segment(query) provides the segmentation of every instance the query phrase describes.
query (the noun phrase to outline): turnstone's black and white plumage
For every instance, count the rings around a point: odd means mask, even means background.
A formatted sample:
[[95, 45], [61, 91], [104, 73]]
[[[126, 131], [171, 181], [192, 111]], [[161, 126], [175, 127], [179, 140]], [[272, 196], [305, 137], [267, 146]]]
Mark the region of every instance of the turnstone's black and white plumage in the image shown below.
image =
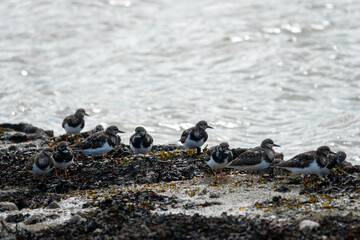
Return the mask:
[[280, 146], [274, 143], [273, 140], [269, 139], [264, 139], [259, 147], [252, 148], [241, 154], [228, 165], [229, 169], [230, 168], [246, 171], [258, 171], [266, 168], [270, 166], [271, 162], [274, 160], [275, 156], [275, 151], [271, 148], [274, 147], [280, 147]]
[[206, 121], [202, 120], [197, 123], [194, 127], [188, 129], [183, 132], [180, 140], [183, 145], [187, 148], [189, 149], [193, 149], [197, 148], [198, 154], [200, 151], [200, 147], [206, 142], [208, 138], [208, 134], [205, 130], [208, 128], [214, 128], [210, 126], [209, 126]]
[[67, 173], [66, 168], [72, 164], [74, 160], [74, 155], [72, 149], [68, 146], [67, 142], [63, 141], [54, 147], [54, 152], [53, 157], [55, 161], [54, 164], [56, 172], [56, 176], [57, 174], [57, 169], [63, 169], [65, 170], [65, 174], [67, 177]]
[[215, 178], [218, 178], [215, 171], [220, 168], [221, 178], [224, 178], [222, 171], [223, 167], [224, 168], [232, 161], [233, 157], [232, 151], [229, 149], [229, 145], [227, 142], [223, 142], [217, 146], [211, 147], [207, 152], [206, 160], [208, 160], [207, 163], [211, 168], [215, 176]]
[[145, 154], [152, 149], [153, 140], [152, 136], [148, 134], [144, 127], [138, 126], [135, 130], [135, 134], [133, 134], [130, 138], [130, 147], [132, 151], [136, 154]]
[[104, 130], [104, 127], [101, 125], [97, 125], [95, 128], [85, 132], [80, 133], [80, 137], [85, 138], [86, 138], [93, 134]]
[[320, 175], [329, 173], [331, 168], [332, 168], [336, 165], [338, 160], [338, 156], [334, 157], [330, 159], [328, 154], [334, 154], [328, 146], [321, 146], [315, 151], [310, 151], [303, 153], [299, 154], [295, 156], [289, 160], [279, 164], [276, 167], [288, 170], [296, 174], [315, 174]]
[[67, 134], [78, 134], [83, 129], [85, 125], [84, 116], [89, 116], [85, 111], [84, 109], [80, 108], [75, 113], [75, 114], [67, 116], [63, 121], [62, 124], [62, 126], [65, 130]]
[[51, 148], [45, 148], [39, 153], [32, 157], [26, 164], [26, 169], [30, 171], [35, 175], [43, 175], [48, 173], [53, 169], [54, 165], [53, 152], [55, 151]]
[[115, 126], [111, 126], [105, 129], [105, 131], [101, 131], [94, 134], [90, 136], [83, 141], [75, 144], [72, 147], [75, 152], [81, 152], [90, 155], [102, 155], [112, 150], [118, 145], [120, 144], [121, 138], [116, 134], [119, 133], [123, 133], [125, 132], [118, 130], [119, 129]]

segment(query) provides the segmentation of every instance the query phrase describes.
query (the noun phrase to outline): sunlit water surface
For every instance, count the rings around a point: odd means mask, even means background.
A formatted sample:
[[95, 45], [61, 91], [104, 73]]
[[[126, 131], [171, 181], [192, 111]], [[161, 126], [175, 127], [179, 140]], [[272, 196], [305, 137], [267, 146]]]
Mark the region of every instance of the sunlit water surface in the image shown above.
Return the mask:
[[184, 129], [203, 119], [213, 126], [215, 130], [209, 130], [209, 146], [228, 140], [231, 147], [249, 147], [259, 145], [262, 139], [269, 137], [279, 144], [286, 159], [300, 152], [316, 149], [320, 145], [327, 144], [335, 151], [344, 150], [351, 161], [359, 163], [360, 157], [360, 2], [353, 0], [319, 1], [291, 1], [285, 0], [259, 1], [235, 1], [199, 0], [195, 1], [145, 0], [141, 1], [99, 0], [88, 1], [78, 0], [53, 1], [49, 0], [30, 1], [16, 0], [5, 0], [0, 3], [0, 122], [28, 122], [40, 127], [54, 130], [56, 135], [64, 133], [61, 124], [64, 117], [83, 107], [92, 115], [86, 118], [85, 131], [100, 123], [107, 125], [115, 124], [126, 133], [121, 136], [125, 144], [137, 125], [144, 125], [155, 139], [155, 144], [176, 143]]

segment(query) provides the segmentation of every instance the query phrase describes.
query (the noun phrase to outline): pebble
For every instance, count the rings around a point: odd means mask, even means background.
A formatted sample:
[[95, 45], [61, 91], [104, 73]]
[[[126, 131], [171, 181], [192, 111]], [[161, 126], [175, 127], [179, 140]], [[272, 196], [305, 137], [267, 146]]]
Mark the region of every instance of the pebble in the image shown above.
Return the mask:
[[47, 207], [49, 209], [55, 209], [60, 208], [60, 204], [59, 206], [58, 202], [54, 201], [50, 203]]
[[299, 227], [300, 230], [308, 230], [306, 229], [312, 230], [316, 229], [320, 227], [320, 224], [316, 222], [309, 220], [302, 220], [304, 221], [300, 222]]

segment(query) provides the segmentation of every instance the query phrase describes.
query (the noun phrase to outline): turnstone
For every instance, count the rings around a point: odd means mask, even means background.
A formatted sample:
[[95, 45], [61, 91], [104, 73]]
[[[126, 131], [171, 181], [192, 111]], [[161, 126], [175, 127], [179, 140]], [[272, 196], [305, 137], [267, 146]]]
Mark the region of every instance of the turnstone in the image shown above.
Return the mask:
[[67, 173], [66, 168], [72, 164], [74, 160], [74, 157], [72, 149], [68, 146], [67, 142], [63, 141], [54, 147], [54, 152], [53, 157], [55, 161], [54, 163], [56, 172], [56, 176], [58, 175], [57, 172], [57, 168], [66, 170], [65, 171], [65, 175], [67, 176]]
[[89, 116], [85, 111], [84, 109], [80, 108], [75, 113], [75, 114], [67, 116], [63, 121], [62, 123], [62, 127], [65, 129], [66, 133], [66, 141], [68, 141], [67, 136], [67, 134], [78, 134], [83, 129], [85, 125], [84, 116]]
[[117, 126], [108, 126], [105, 131], [101, 131], [91, 135], [83, 141], [75, 144], [72, 146], [73, 150], [77, 152], [81, 152], [90, 155], [102, 155], [112, 150], [118, 145], [120, 144], [121, 138], [116, 134], [119, 133], [123, 133], [125, 132], [118, 130]]
[[97, 125], [94, 129], [88, 130], [90, 131], [80, 133], [80, 137], [85, 138], [86, 138], [93, 134], [104, 130], [104, 127], [101, 125]]
[[[329, 158], [328, 165], [329, 169], [330, 169], [336, 166], [341, 169], [347, 168], [346, 167], [349, 163], [345, 161], [346, 157], [347, 157], [346, 153], [342, 151], [338, 151], [337, 153], [333, 154], [329, 154], [328, 157]], [[333, 160], [334, 159], [336, 160]]]
[[210, 148], [207, 152], [206, 160], [208, 160], [207, 163], [211, 168], [215, 176], [215, 178], [218, 178], [216, 174], [215, 170], [220, 169], [221, 177], [219, 178], [224, 178], [222, 171], [223, 167], [224, 168], [232, 161], [233, 157], [232, 151], [229, 148], [229, 144], [226, 142], [224, 142], [217, 146], [215, 146]]
[[208, 138], [208, 134], [205, 130], [208, 128], [214, 128], [210, 126], [209, 126], [206, 121], [203, 120], [198, 122], [195, 126], [184, 131], [183, 132], [180, 140], [183, 145], [187, 148], [190, 149], [194, 149], [196, 148], [198, 153], [200, 153], [200, 147], [206, 142]]
[[51, 148], [45, 148], [39, 153], [32, 157], [26, 164], [26, 169], [30, 171], [35, 175], [43, 175], [48, 173], [53, 169], [54, 165], [53, 152], [55, 151]]
[[328, 157], [329, 154], [334, 154], [328, 146], [321, 146], [315, 151], [310, 151], [303, 153], [299, 154], [295, 156], [289, 160], [279, 164], [276, 167], [285, 169], [294, 173], [295, 174], [315, 174], [320, 175], [329, 173], [331, 168], [335, 166], [338, 160], [338, 157], [334, 157], [330, 159]]
[[250, 149], [245, 152], [241, 154], [228, 165], [229, 168], [232, 168], [245, 171], [258, 171], [266, 168], [270, 166], [271, 162], [274, 160], [275, 156], [275, 151], [271, 148], [274, 147], [280, 147], [280, 146], [274, 143], [272, 139], [266, 139], [264, 140], [263, 140], [260, 146]]
[[151, 150], [152, 146], [153, 140], [152, 136], [148, 134], [144, 127], [138, 126], [135, 130], [135, 134], [133, 134], [130, 138], [130, 147], [132, 151], [136, 154], [145, 154], [149, 151]]

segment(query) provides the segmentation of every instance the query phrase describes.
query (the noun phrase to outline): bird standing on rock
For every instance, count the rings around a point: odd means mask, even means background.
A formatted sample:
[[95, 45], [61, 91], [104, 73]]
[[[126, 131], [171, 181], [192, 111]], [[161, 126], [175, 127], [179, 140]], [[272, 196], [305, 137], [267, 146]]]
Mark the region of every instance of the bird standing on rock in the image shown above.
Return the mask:
[[135, 132], [130, 138], [130, 147], [132, 151], [136, 154], [145, 154], [152, 149], [153, 139], [151, 135], [147, 133], [147, 132], [144, 127], [138, 126], [137, 128], [136, 126]]
[[[232, 151], [229, 149], [229, 145], [227, 142], [223, 142], [217, 146], [213, 147], [210, 148], [207, 152], [206, 160], [208, 160], [207, 163], [211, 168], [215, 176], [215, 178], [224, 178], [222, 171], [223, 167], [224, 168], [232, 161], [233, 157]], [[215, 170], [220, 169], [221, 177], [217, 177]]]
[[66, 168], [71, 165], [74, 161], [74, 157], [72, 149], [68, 146], [67, 142], [63, 141], [54, 147], [54, 152], [53, 157], [55, 162], [54, 162], [56, 174], [56, 176], [58, 176], [57, 171], [58, 167], [59, 169], [63, 169], [65, 170], [65, 174], [67, 177], [67, 172]]
[[65, 129], [66, 133], [66, 141], [68, 141], [68, 134], [79, 134], [82, 129], [83, 129], [85, 125], [84, 116], [89, 116], [85, 111], [84, 109], [80, 108], [75, 113], [75, 114], [67, 116], [63, 121], [62, 123], [62, 127]]
[[33, 175], [44, 175], [48, 173], [53, 169], [54, 165], [53, 152], [55, 151], [51, 148], [45, 148], [39, 153], [32, 157], [26, 164], [26, 169], [32, 172]]
[[116, 134], [119, 133], [123, 133], [125, 132], [119, 130], [116, 126], [108, 126], [105, 131], [98, 132], [90, 136], [83, 141], [75, 144], [71, 148], [76, 152], [81, 152], [90, 155], [92, 155], [92, 159], [94, 154], [97, 155], [102, 155], [112, 150], [118, 145], [120, 144], [121, 140], [121, 138]]
[[266, 139], [262, 141], [260, 146], [250, 149], [241, 154], [228, 165], [229, 169], [230, 168], [246, 171], [259, 171], [266, 168], [270, 166], [271, 162], [275, 159], [275, 151], [271, 148], [276, 147], [281, 147], [274, 143], [272, 139]]
[[299, 154], [295, 156], [289, 160], [279, 164], [275, 165], [276, 167], [288, 170], [295, 174], [304, 174], [306, 175], [311, 174], [315, 174], [320, 175], [329, 173], [331, 168], [332, 168], [336, 165], [339, 158], [343, 154], [336, 155], [332, 158], [328, 158], [330, 154], [334, 154], [328, 146], [321, 146], [315, 151], [310, 151]]
[[213, 129], [213, 127], [209, 126], [206, 121], [202, 120], [197, 123], [194, 127], [187, 129], [183, 132], [180, 140], [181, 142], [186, 148], [191, 149], [197, 149], [197, 153], [200, 153], [201, 151], [200, 147], [206, 142], [208, 138], [208, 134], [205, 130], [209, 128]]

